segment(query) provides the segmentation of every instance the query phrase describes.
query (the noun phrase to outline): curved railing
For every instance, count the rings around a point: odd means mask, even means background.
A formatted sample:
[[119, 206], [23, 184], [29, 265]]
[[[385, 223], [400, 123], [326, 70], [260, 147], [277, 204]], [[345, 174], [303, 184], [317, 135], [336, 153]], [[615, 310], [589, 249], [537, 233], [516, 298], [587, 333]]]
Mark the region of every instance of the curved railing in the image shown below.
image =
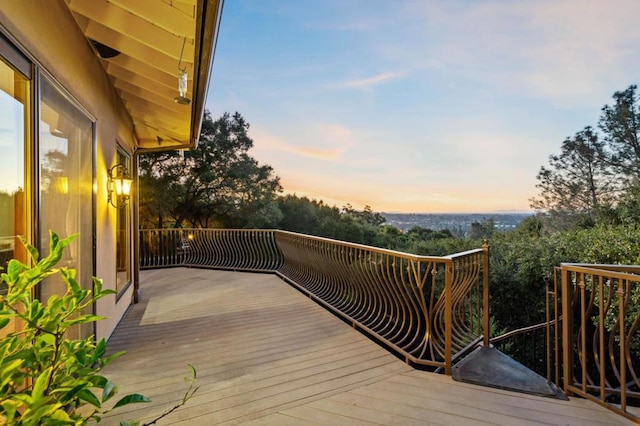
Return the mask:
[[152, 230], [140, 230], [140, 269], [181, 266], [204, 267], [214, 267], [224, 269], [271, 272], [277, 270], [284, 260], [275, 243], [275, 230], [239, 230], [217, 229], [174, 229]]
[[557, 270], [556, 277], [561, 280], [562, 366], [564, 389], [567, 394], [576, 394], [593, 400], [636, 421], [640, 419], [640, 324], [640, 266], [563, 264]]
[[273, 272], [346, 320], [404, 356], [407, 362], [442, 369], [450, 375], [452, 362], [465, 351], [484, 338], [484, 343], [488, 344], [488, 301], [488, 247], [444, 257], [421, 256], [283, 231], [264, 230], [186, 229], [173, 230], [140, 230], [140, 265], [142, 269], [166, 266], [194, 266], [268, 272]]
[[139, 265], [141, 269], [145, 269], [167, 267], [180, 266], [184, 264], [184, 249], [188, 246], [187, 233], [182, 229], [147, 229], [139, 231]]

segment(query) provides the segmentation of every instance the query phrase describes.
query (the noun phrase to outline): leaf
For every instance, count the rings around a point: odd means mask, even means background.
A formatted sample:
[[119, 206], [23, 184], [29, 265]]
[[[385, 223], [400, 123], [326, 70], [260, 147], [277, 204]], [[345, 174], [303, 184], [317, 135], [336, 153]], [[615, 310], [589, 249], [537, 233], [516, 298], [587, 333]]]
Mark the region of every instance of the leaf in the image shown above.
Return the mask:
[[60, 240], [57, 234], [53, 231], [49, 231], [50, 239], [50, 254], [45, 258], [41, 260], [38, 264], [43, 270], [47, 270], [54, 266], [62, 257], [62, 253], [63, 249], [69, 245], [79, 234], [75, 234], [71, 235], [64, 239]]
[[29, 308], [30, 320], [34, 323], [38, 321], [44, 314], [44, 311], [42, 306], [39, 300], [34, 300], [31, 304]]
[[114, 295], [118, 293], [114, 290], [110, 289], [103, 289], [103, 280], [100, 279], [95, 277], [91, 277], [93, 278], [94, 290], [93, 289], [94, 295], [94, 300], [98, 300], [108, 295]]
[[23, 360], [21, 359], [16, 359], [8, 362], [5, 360], [2, 361], [2, 368], [0, 372], [0, 385], [4, 386], [6, 384], [14, 379], [15, 375], [21, 373], [21, 371]]
[[88, 403], [98, 408], [102, 407], [101, 406], [101, 401], [97, 398], [95, 394], [88, 389], [83, 389], [78, 392], [78, 397], [79, 399]]
[[102, 389], [106, 386], [108, 380], [106, 377], [96, 374], [87, 378], [88, 381], [95, 387]]
[[59, 408], [54, 412], [47, 417], [47, 420], [54, 420], [58, 422], [63, 423], [62, 422], [70, 424], [74, 424], [74, 423], [67, 412], [62, 408]]
[[0, 321], [0, 329], [1, 329], [8, 325], [10, 321], [10, 318], [1, 318]]
[[78, 394], [81, 390], [87, 388], [87, 384], [85, 383], [80, 383], [65, 393], [60, 397], [60, 401], [64, 403], [68, 403], [72, 401]]
[[102, 359], [101, 361], [101, 365], [104, 367], [105, 366], [114, 360], [123, 355], [127, 352], [123, 351], [120, 351]]
[[104, 338], [102, 338], [98, 343], [96, 346], [91, 358], [91, 362], [88, 364], [92, 365], [97, 362], [99, 358], [103, 356], [106, 351], [106, 342]]
[[11, 259], [13, 260], [10, 260], [7, 266], [7, 275], [8, 275], [11, 282], [15, 282], [19, 279], [19, 275], [22, 271], [24, 267], [22, 263], [15, 259]]
[[191, 380], [195, 380], [197, 377], [197, 371], [195, 367], [192, 364], [188, 363], [188, 367], [189, 367], [192, 373]]
[[53, 231], [49, 231], [50, 239], [50, 253], [52, 253], [56, 251], [59, 239], [58, 235], [54, 232]]
[[60, 272], [64, 282], [67, 283], [71, 290], [74, 295], [79, 295], [82, 290], [76, 279], [75, 280], [76, 271], [73, 269], [62, 268]]
[[104, 385], [102, 396], [102, 401], [103, 403], [107, 401], [117, 393], [117, 388], [116, 386], [113, 382], [109, 381]]
[[91, 314], [86, 314], [88, 315], [82, 315], [75, 318], [71, 320], [65, 322], [67, 326], [70, 326], [78, 324], [83, 324], [95, 322], [99, 320], [101, 320], [107, 318], [103, 316], [99, 316]]
[[145, 396], [140, 394], [129, 394], [122, 398], [114, 405], [113, 409], [130, 404], [135, 403], [142, 403], [151, 402], [151, 400]]
[[42, 372], [36, 379], [33, 387], [32, 394], [32, 399], [37, 399], [41, 398], [44, 394], [48, 381], [50, 375], [52, 371], [51, 366]]
[[3, 410], [3, 414], [6, 416], [7, 424], [11, 424], [13, 422], [11, 422], [15, 416], [18, 407], [18, 403], [16, 401], [8, 400], [4, 400], [0, 406], [1, 406]]
[[29, 244], [25, 238], [21, 236], [22, 237], [19, 237], [21, 242], [25, 247], [28, 251], [30, 255], [34, 262], [37, 262], [39, 258], [39, 253], [37, 249], [33, 246]]

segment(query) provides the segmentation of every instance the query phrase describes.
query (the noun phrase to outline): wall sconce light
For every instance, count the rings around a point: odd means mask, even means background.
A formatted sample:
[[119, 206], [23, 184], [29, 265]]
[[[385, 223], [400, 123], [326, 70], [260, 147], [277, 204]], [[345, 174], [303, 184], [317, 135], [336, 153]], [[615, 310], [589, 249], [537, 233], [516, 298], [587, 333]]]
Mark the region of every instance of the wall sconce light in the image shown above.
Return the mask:
[[113, 207], [120, 208], [125, 207], [130, 197], [132, 182], [128, 169], [123, 164], [117, 164], [109, 169], [108, 174], [107, 188], [108, 194], [108, 201]]

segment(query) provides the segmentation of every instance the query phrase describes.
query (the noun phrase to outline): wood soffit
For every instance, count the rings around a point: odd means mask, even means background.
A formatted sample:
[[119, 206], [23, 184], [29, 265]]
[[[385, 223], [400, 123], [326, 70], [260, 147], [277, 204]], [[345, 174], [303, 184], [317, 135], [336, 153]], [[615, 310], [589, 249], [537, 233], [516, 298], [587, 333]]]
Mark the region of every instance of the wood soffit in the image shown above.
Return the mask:
[[[193, 147], [199, 135], [212, 60], [214, 52], [223, 0], [65, 0], [76, 21], [101, 62], [134, 123], [135, 134], [139, 148], [161, 150]], [[180, 68], [188, 70], [187, 98], [191, 100], [190, 105], [177, 104], [174, 99], [178, 96], [178, 72]]]

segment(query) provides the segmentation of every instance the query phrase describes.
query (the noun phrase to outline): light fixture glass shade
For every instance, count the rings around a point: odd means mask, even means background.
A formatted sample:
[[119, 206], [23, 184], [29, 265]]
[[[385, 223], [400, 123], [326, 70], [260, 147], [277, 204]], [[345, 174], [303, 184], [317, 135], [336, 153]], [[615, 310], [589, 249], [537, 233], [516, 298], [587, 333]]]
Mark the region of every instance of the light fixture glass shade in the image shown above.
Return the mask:
[[178, 84], [179, 96], [173, 99], [178, 104], [186, 105], [190, 104], [191, 100], [186, 97], [188, 88], [188, 74], [186, 68], [184, 69], [180, 69], [178, 75]]
[[117, 208], [122, 208], [126, 205], [130, 197], [132, 185], [132, 180], [127, 169], [124, 165], [119, 164], [114, 166], [109, 170], [107, 187], [108, 193], [108, 202], [113, 206]]
[[186, 97], [187, 92], [188, 88], [188, 74], [186, 68], [185, 69], [179, 70], [178, 79], [178, 88], [180, 97]]
[[115, 193], [118, 196], [129, 196], [131, 188], [132, 180], [124, 177], [121, 177], [114, 179]]
[[122, 195], [129, 197], [131, 192], [132, 183], [132, 179], [124, 178], [122, 180]]

